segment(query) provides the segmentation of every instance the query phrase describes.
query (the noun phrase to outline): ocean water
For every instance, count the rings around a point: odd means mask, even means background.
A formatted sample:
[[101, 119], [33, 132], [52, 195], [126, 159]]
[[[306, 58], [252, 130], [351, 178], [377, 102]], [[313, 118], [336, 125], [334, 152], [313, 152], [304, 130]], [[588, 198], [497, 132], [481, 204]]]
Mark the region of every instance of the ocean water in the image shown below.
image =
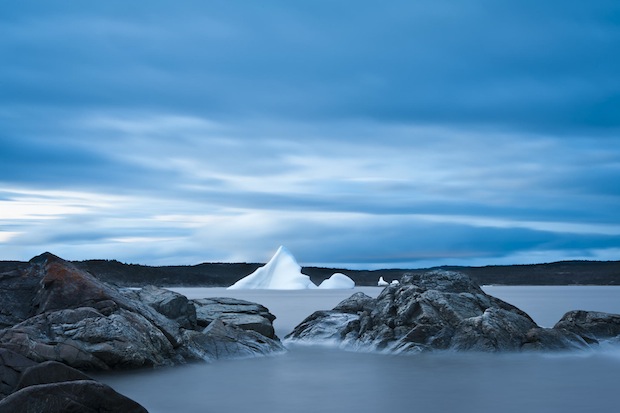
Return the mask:
[[[593, 412], [616, 411], [620, 401], [618, 386], [620, 375], [620, 348], [604, 346], [594, 351], [572, 353], [482, 354], [448, 352], [402, 356], [357, 353], [322, 347], [291, 346], [286, 354], [264, 358], [200, 363], [176, 367], [119, 373], [98, 374], [97, 378], [144, 405], [151, 413], [166, 412], [314, 412], [477, 412]], [[514, 304], [526, 311], [542, 326], [551, 326], [569, 309], [582, 309], [620, 313], [620, 287], [494, 287], [484, 287], [487, 292]], [[277, 317], [275, 324], [277, 334], [282, 337], [306, 316], [318, 309], [330, 309], [341, 300], [351, 295], [351, 291], [322, 290], [290, 291], [225, 290], [218, 288], [178, 289], [191, 298], [219, 296], [231, 296], [261, 303], [269, 308]], [[381, 292], [379, 288], [364, 287], [355, 289], [374, 296]]]

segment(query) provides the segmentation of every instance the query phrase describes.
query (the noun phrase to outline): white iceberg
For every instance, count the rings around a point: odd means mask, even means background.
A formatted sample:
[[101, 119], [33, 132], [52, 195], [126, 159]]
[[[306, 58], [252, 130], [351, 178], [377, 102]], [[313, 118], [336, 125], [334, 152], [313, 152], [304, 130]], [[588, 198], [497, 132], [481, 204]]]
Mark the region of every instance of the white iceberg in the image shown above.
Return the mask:
[[264, 289], [291, 290], [317, 288], [307, 275], [301, 274], [301, 267], [290, 252], [290, 251], [281, 245], [269, 262], [252, 273], [233, 284], [227, 289]]
[[397, 280], [392, 280], [390, 284], [393, 285], [399, 285], [399, 281]]
[[384, 277], [382, 276], [380, 276], [380, 277], [377, 284], [379, 286], [387, 286], [390, 284], [382, 278]]
[[340, 273], [334, 273], [331, 277], [323, 281], [317, 288], [324, 289], [353, 289], [355, 286], [355, 282], [349, 277], [344, 274]]

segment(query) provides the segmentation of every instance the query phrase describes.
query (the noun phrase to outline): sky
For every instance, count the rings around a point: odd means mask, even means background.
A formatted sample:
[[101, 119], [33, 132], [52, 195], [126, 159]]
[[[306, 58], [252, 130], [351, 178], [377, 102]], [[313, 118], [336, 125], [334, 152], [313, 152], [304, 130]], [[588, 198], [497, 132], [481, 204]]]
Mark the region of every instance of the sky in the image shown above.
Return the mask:
[[440, 265], [522, 264], [574, 259], [619, 260], [620, 252], [620, 3], [616, 0], [584, 1], [451, 1], [433, 0], [195, 1], [103, 2], [24, 0], [0, 3], [0, 260], [27, 260], [47, 250], [66, 259], [116, 259], [123, 262], [156, 265], [219, 262], [266, 262], [281, 244], [286, 246], [301, 264], [352, 268], [419, 268]]

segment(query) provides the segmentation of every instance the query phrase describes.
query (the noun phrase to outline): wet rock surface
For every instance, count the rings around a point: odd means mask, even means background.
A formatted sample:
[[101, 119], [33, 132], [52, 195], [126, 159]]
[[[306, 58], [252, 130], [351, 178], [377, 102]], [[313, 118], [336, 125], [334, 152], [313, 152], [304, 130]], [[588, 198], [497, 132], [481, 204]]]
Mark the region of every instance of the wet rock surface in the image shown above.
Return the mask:
[[612, 337], [620, 334], [620, 316], [597, 317], [590, 315], [591, 322], [581, 321], [589, 318], [578, 312], [572, 316], [567, 316], [552, 329], [541, 328], [524, 312], [512, 305], [485, 293], [468, 276], [454, 272], [438, 270], [424, 273], [408, 274], [401, 279], [401, 284], [387, 286], [376, 299], [357, 293], [340, 303], [333, 310], [316, 312], [301, 323], [285, 338], [288, 342], [312, 344], [336, 344], [343, 348], [396, 353], [438, 350], [481, 351], [487, 352], [535, 350], [561, 350], [584, 349], [602, 337]]

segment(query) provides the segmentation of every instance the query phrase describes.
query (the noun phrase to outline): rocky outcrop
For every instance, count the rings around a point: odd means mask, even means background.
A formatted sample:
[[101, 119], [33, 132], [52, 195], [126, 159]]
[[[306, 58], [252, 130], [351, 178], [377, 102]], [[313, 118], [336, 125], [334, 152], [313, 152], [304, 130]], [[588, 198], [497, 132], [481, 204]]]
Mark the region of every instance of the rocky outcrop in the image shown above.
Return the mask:
[[620, 315], [600, 312], [575, 310], [568, 312], [557, 322], [553, 329], [558, 329], [571, 332], [581, 337], [588, 342], [594, 342], [602, 340], [614, 339], [620, 336]]
[[290, 342], [313, 344], [335, 344], [343, 348], [399, 353], [435, 350], [506, 351], [565, 349], [587, 348], [587, 343], [581, 336], [567, 329], [542, 329], [523, 311], [501, 300], [486, 294], [471, 279], [460, 273], [438, 270], [424, 273], [404, 275], [400, 284], [387, 286], [376, 299], [357, 293], [342, 302], [332, 310], [316, 312], [301, 323], [285, 339]]
[[[152, 287], [139, 291], [123, 290], [101, 282], [86, 272], [51, 254], [47, 253], [33, 259], [27, 267], [0, 275], [0, 290], [8, 305], [3, 301], [4, 316], [0, 320], [5, 328], [0, 330], [0, 348], [5, 348], [37, 362], [53, 360], [84, 370], [169, 365], [195, 359], [211, 360], [223, 357], [246, 357], [250, 354], [262, 355], [285, 350], [279, 340], [268, 331], [265, 336], [228, 325], [225, 333], [215, 336], [203, 331], [196, 318], [196, 306], [180, 294]], [[212, 351], [214, 339], [227, 343], [227, 352]]]
[[220, 297], [216, 298], [208, 298], [191, 300], [195, 307], [198, 325], [205, 327], [215, 320], [219, 319], [226, 324], [236, 326], [242, 329], [255, 331], [267, 337], [274, 339], [276, 338], [273, 326], [275, 316], [269, 312], [267, 308], [259, 304], [233, 298], [227, 298]]

